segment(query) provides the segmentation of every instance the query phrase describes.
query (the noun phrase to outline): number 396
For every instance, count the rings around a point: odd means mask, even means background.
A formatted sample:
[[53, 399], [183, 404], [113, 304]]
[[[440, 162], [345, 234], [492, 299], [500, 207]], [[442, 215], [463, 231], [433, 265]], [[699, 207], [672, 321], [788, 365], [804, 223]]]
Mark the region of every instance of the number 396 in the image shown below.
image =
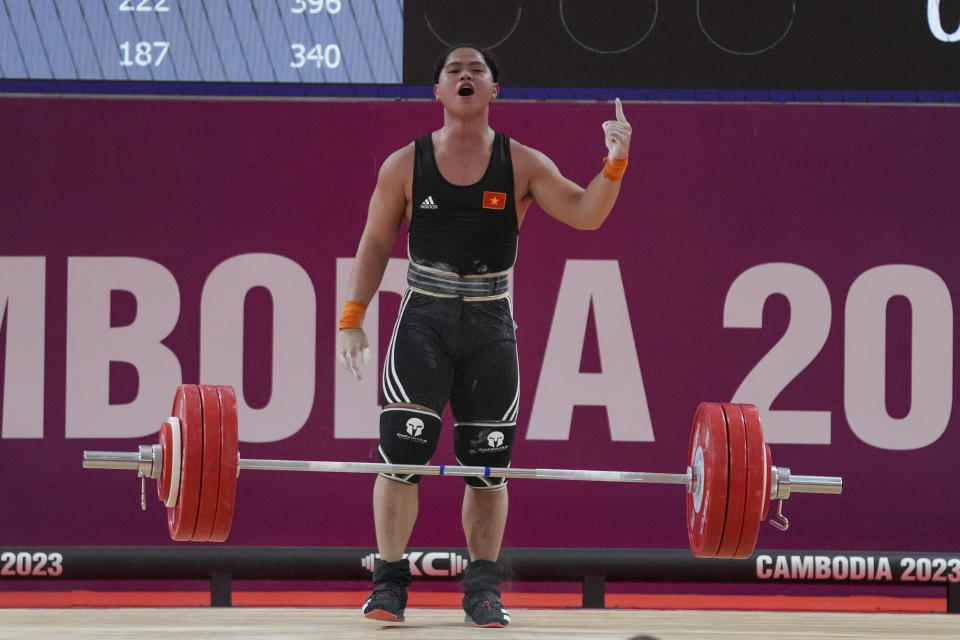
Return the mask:
[[291, 9], [291, 13], [301, 14], [307, 12], [311, 14], [315, 14], [323, 12], [325, 7], [328, 13], [333, 15], [339, 12], [342, 7], [342, 0], [295, 0]]

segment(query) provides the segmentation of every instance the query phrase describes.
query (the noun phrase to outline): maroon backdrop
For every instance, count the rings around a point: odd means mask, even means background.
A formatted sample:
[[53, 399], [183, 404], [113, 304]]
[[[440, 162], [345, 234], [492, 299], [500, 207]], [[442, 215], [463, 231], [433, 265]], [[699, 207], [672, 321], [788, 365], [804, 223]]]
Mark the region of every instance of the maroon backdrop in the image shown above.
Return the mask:
[[[774, 460], [800, 473], [844, 476], [843, 496], [796, 496], [785, 505], [793, 526], [785, 534], [763, 527], [760, 548], [956, 551], [960, 519], [953, 479], [960, 440], [952, 410], [955, 392], [954, 292], [960, 284], [956, 251], [960, 108], [850, 105], [628, 104], [624, 109], [634, 128], [630, 164], [616, 208], [601, 230], [585, 233], [566, 228], [533, 206], [522, 228], [514, 285], [522, 382], [515, 466], [684, 471], [691, 418], [699, 400], [729, 400], [760, 360], [780, 343], [795, 374], [774, 385], [771, 411], [815, 411], [830, 427], [785, 430], [774, 445]], [[175, 325], [162, 343], [178, 359], [185, 382], [200, 378], [201, 298], [207, 277], [228, 258], [266, 253], [295, 263], [310, 277], [316, 308], [315, 368], [314, 394], [304, 426], [271, 442], [267, 425], [240, 446], [243, 458], [374, 460], [375, 439], [335, 437], [333, 353], [337, 259], [353, 256], [379, 165], [390, 152], [440, 124], [440, 106], [429, 102], [32, 98], [0, 98], [0, 309], [6, 309], [0, 337], [4, 407], [30, 407], [15, 385], [41, 343], [43, 427], [0, 424], [0, 545], [129, 545], [169, 543], [163, 514], [155, 498], [141, 515], [133, 473], [81, 470], [82, 449], [128, 450], [155, 437], [103, 438], [96, 422], [74, 438], [65, 425], [84, 421], [82, 404], [68, 407], [68, 390], [85, 369], [82, 361], [68, 370], [67, 352], [98, 353], [70, 324], [68, 258], [144, 259], [173, 276], [179, 307], [150, 308], [148, 290], [110, 295], [107, 313], [114, 328], [170, 314]], [[513, 481], [506, 546], [685, 547], [683, 493], [676, 487]], [[238, 509], [228, 545], [374, 545], [369, 476], [243, 472], [239, 479]], [[613, 115], [613, 105], [596, 103], [505, 103], [492, 105], [491, 125], [552, 157], [566, 176], [585, 185], [599, 169], [604, 151], [600, 123]], [[648, 409], [651, 434], [598, 406], [576, 406], [568, 423], [537, 427], [569, 438], [528, 438], [533, 402], [566, 401], [542, 367], [548, 349], [581, 351], [580, 378], [566, 376], [571, 389], [595, 377], [625, 411]], [[249, 406], [265, 407], [281, 395], [270, 384], [286, 361], [272, 359], [272, 294], [254, 287], [243, 303], [242, 391]], [[417, 547], [460, 546], [460, 479], [424, 479], [420, 517], [412, 542]], [[724, 323], [724, 304], [736, 278], [756, 266], [782, 264], [806, 286], [780, 296], [780, 267], [760, 267], [773, 293], [762, 307], [762, 328]], [[109, 398], [92, 398], [92, 407], [132, 403], [147, 372], [119, 361], [109, 366]], [[643, 386], [619, 387], [604, 357], [639, 363]], [[564, 290], [574, 301], [592, 300], [586, 326], [554, 314]], [[44, 266], [41, 291], [12, 266], [28, 255]], [[863, 345], [886, 365], [880, 389], [859, 384], [877, 368], [854, 347]], [[396, 295], [381, 295], [380, 342], [386, 339], [397, 307]], [[632, 344], [598, 317], [617, 319], [620, 299], [626, 302]], [[42, 299], [44, 321], [15, 329], [11, 319]], [[446, 429], [435, 461], [452, 462], [450, 429]], [[143, 415], [140, 433], [154, 433], [165, 415]], [[747, 289], [760, 306], [767, 293], [758, 285]], [[855, 297], [853, 284], [864, 274], [864, 295]], [[784, 338], [812, 334], [806, 347]], [[96, 300], [70, 302], [95, 313]], [[402, 238], [393, 255], [406, 255]]]

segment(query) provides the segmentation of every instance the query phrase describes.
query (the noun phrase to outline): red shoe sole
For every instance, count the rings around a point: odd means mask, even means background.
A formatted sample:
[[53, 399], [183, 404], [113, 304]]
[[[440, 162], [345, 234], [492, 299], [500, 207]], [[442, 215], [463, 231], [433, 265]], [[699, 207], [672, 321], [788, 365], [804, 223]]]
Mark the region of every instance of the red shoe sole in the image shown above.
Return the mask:
[[385, 610], [380, 610], [378, 609], [365, 614], [365, 618], [382, 621], [391, 622], [403, 622], [404, 618], [396, 615]]

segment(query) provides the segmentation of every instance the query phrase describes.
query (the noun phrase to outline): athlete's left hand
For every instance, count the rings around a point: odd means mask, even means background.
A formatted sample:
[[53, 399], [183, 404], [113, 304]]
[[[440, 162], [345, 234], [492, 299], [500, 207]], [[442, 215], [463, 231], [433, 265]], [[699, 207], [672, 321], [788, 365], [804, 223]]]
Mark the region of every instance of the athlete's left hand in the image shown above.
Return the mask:
[[632, 130], [624, 115], [620, 98], [615, 99], [616, 120], [611, 120], [605, 121], [602, 125], [604, 133], [606, 145], [608, 149], [608, 157], [612, 159], [626, 158], [629, 153], [629, 147]]
[[337, 351], [341, 363], [346, 370], [354, 375], [358, 380], [362, 380], [362, 371], [370, 353], [369, 343], [366, 335], [362, 328], [340, 329], [337, 335]]

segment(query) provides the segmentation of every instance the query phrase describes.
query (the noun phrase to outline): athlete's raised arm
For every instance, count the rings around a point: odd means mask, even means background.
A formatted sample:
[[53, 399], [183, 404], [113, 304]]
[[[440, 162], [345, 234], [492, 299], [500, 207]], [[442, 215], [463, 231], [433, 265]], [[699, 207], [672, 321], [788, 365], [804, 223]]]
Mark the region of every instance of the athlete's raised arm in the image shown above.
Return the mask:
[[519, 145], [515, 154], [521, 174], [527, 177], [528, 193], [548, 215], [577, 229], [598, 229], [612, 210], [620, 189], [620, 180], [626, 167], [631, 135], [631, 128], [624, 115], [619, 98], [615, 102], [616, 119], [604, 122], [602, 126], [608, 153], [603, 169], [589, 184], [585, 189], [563, 176], [553, 161], [539, 151]]

